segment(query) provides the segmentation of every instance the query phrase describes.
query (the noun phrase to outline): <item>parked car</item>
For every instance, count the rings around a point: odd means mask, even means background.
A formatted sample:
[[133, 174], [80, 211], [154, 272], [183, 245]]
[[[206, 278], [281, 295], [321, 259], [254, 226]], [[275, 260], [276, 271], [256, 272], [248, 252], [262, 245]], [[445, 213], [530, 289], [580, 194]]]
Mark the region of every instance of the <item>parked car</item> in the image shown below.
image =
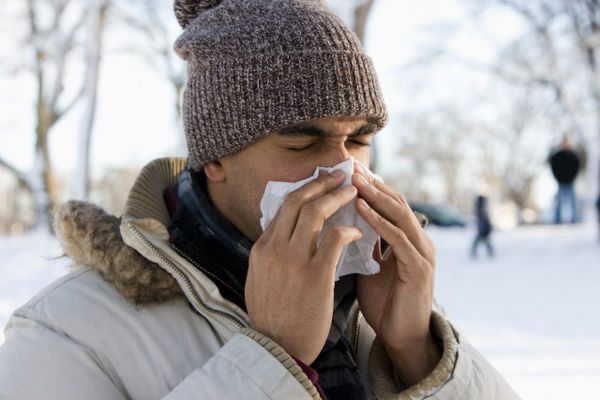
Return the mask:
[[434, 204], [428, 203], [408, 202], [413, 211], [418, 212], [426, 216], [431, 224], [442, 227], [465, 227], [467, 223], [466, 217], [457, 209], [447, 204]]

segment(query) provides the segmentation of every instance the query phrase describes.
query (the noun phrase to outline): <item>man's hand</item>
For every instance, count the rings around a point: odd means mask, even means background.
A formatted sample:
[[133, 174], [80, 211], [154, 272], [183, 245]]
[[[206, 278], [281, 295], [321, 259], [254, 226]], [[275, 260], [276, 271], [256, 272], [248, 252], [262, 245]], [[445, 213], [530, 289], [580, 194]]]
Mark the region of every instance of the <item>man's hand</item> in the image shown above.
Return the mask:
[[253, 328], [274, 340], [293, 356], [308, 365], [314, 361], [324, 346], [331, 325], [336, 267], [344, 246], [362, 237], [362, 232], [356, 227], [334, 227], [327, 232], [318, 247], [317, 243], [325, 220], [353, 199], [358, 192], [354, 186], [339, 187], [345, 176], [341, 170], [330, 174], [325, 174], [288, 195], [275, 218], [255, 243], [250, 254], [249, 268], [245, 291], [248, 314]]
[[352, 182], [358, 189], [360, 199], [356, 200], [359, 213], [390, 247], [386, 255], [381, 254], [380, 245], [376, 246], [374, 256], [381, 266], [381, 272], [372, 276], [359, 276], [357, 282], [357, 295], [363, 315], [382, 341], [398, 375], [404, 385], [411, 386], [426, 377], [435, 367], [442, 356], [430, 332], [430, 322], [434, 286], [435, 250], [433, 243], [425, 234], [416, 217], [403, 197], [384, 184], [368, 178], [357, 169]]

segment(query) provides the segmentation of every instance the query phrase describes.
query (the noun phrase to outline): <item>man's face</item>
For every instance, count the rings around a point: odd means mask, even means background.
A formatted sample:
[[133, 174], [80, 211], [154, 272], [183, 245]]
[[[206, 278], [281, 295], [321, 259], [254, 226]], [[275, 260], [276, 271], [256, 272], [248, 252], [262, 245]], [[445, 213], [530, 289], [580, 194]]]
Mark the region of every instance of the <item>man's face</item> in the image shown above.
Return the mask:
[[209, 192], [218, 209], [243, 233], [252, 241], [256, 241], [262, 232], [259, 221], [261, 216], [260, 204], [266, 185], [270, 181], [278, 181], [295, 182], [313, 175], [316, 166], [331, 167], [347, 159], [351, 156], [365, 165], [369, 165], [370, 155], [370, 145], [377, 127], [363, 118], [349, 118], [333, 117], [312, 120], [276, 131], [238, 152], [220, 159], [226, 178], [221, 182], [209, 182]]

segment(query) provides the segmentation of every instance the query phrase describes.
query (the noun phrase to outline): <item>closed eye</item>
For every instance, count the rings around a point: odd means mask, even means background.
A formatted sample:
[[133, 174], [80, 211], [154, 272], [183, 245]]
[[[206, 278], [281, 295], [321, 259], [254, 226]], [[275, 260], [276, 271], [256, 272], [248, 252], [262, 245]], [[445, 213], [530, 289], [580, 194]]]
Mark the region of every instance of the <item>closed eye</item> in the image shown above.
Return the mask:
[[365, 146], [370, 147], [371, 145], [371, 143], [364, 143], [360, 141], [354, 140], [349, 140], [350, 144], [356, 146], [363, 147]]
[[306, 150], [315, 145], [315, 143], [312, 143], [303, 147], [288, 147], [287, 149], [294, 152], [300, 152]]
[[[302, 147], [288, 147], [287, 149], [294, 152], [301, 152], [309, 149], [313, 147], [319, 143], [315, 142]], [[348, 146], [363, 147], [370, 147], [372, 143], [366, 143], [356, 140], [347, 140]]]

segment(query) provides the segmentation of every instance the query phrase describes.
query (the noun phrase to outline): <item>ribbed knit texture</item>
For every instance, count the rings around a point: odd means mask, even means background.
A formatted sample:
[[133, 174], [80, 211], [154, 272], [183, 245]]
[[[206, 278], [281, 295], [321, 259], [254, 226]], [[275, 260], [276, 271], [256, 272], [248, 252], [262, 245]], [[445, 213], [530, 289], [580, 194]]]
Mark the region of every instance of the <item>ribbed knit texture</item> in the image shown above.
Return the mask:
[[280, 346], [276, 342], [256, 331], [249, 328], [244, 328], [239, 332], [254, 340], [269, 352], [274, 357], [294, 376], [313, 399], [322, 399], [317, 389], [312, 382], [306, 375], [302, 369], [290, 355]]
[[369, 359], [370, 373], [374, 392], [377, 399], [386, 400], [412, 400], [428, 398], [438, 391], [452, 376], [457, 359], [459, 346], [456, 334], [447, 320], [438, 311], [433, 311], [431, 321], [433, 329], [437, 337], [441, 339], [443, 348], [442, 357], [432, 372], [425, 378], [411, 387], [400, 389], [395, 379], [391, 376], [390, 371], [394, 371], [393, 365], [379, 339], [375, 339], [371, 349]]
[[387, 115], [371, 60], [364, 53], [358, 39], [350, 29], [318, 0], [175, 0], [175, 14], [185, 30], [175, 43], [175, 50], [188, 64], [188, 80], [183, 99], [183, 124], [193, 169], [199, 170], [204, 163], [235, 152], [276, 130], [293, 124], [321, 117], [346, 116], [364, 117], [381, 127], [386, 123]]

